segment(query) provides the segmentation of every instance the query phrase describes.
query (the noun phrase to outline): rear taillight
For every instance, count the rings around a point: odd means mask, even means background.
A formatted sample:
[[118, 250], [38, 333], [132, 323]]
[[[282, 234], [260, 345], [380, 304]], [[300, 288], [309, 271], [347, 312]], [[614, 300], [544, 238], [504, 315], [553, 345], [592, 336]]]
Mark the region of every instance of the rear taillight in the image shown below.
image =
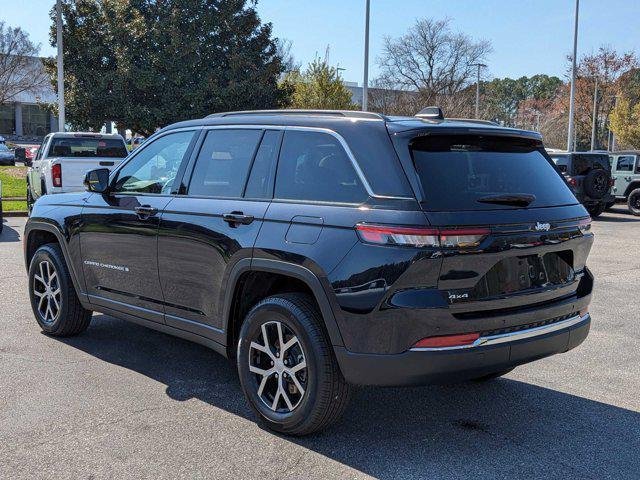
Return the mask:
[[612, 188], [615, 184], [615, 179], [613, 178], [612, 177], [609, 181], [609, 184]]
[[471, 345], [479, 339], [480, 335], [479, 333], [471, 333], [467, 334], [462, 334], [442, 336], [438, 336], [425, 338], [417, 342], [412, 348], [441, 348], [459, 347]]
[[591, 218], [587, 218], [583, 219], [578, 222], [578, 226], [581, 231], [589, 231], [591, 228]]
[[61, 164], [54, 164], [51, 171], [52, 175], [52, 183], [54, 187], [61, 187], [62, 185], [62, 173]]
[[375, 244], [423, 247], [461, 248], [478, 246], [491, 231], [487, 228], [449, 228], [445, 229], [431, 228], [421, 228], [394, 226], [360, 224], [355, 226], [358, 234], [362, 241]]
[[575, 187], [577, 186], [577, 180], [575, 178], [571, 177], [567, 177], [567, 182], [570, 186]]

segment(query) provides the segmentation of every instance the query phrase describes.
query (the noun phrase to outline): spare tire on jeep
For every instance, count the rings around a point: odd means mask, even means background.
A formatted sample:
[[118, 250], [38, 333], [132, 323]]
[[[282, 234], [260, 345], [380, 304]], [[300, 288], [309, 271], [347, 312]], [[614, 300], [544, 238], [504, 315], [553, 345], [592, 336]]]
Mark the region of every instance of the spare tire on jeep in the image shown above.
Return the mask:
[[609, 179], [607, 173], [601, 169], [591, 169], [584, 179], [584, 190], [591, 198], [598, 199], [602, 198], [606, 194], [609, 187]]

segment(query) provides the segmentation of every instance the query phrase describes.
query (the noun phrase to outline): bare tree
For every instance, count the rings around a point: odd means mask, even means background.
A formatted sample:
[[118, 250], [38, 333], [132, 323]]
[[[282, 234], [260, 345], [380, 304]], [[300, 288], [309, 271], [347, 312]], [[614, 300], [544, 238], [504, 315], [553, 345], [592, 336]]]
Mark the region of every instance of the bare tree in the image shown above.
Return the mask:
[[293, 71], [301, 69], [301, 63], [296, 61], [293, 55], [292, 50], [292, 41], [288, 39], [282, 38], [278, 38], [275, 40], [277, 56], [281, 59], [281, 63], [285, 74]]
[[[476, 82], [476, 68], [471, 64], [483, 62], [492, 50], [490, 42], [485, 40], [476, 41], [463, 33], [452, 32], [450, 26], [451, 20], [419, 19], [406, 35], [396, 38], [385, 37], [383, 51], [378, 61], [384, 78], [392, 82], [396, 89], [418, 92], [422, 105], [437, 104], [459, 110], [464, 106], [460, 101], [468, 102], [465, 90]], [[446, 113], [459, 113], [450, 111]]]
[[39, 94], [49, 83], [49, 79], [45, 72], [40, 58], [38, 58], [39, 46], [31, 42], [27, 33], [20, 28], [13, 28], [0, 21], [0, 104], [15, 101], [18, 96], [23, 93]]

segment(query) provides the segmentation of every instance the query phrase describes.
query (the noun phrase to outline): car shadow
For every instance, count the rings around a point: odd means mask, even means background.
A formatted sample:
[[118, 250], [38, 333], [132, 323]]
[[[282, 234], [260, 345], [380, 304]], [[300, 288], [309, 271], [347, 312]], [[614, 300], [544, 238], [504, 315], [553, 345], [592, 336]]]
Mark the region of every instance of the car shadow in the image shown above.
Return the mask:
[[0, 233], [0, 243], [19, 242], [21, 241], [20, 233], [15, 229], [6, 224], [5, 220], [0, 220], [3, 222], [3, 226], [2, 233]]
[[[500, 379], [492, 382], [411, 388], [356, 388], [349, 408], [340, 422], [324, 432], [305, 438], [281, 438], [377, 478], [527, 478], [636, 478], [640, 469], [640, 413], [558, 391], [510, 379]], [[100, 314], [85, 335], [60, 341], [102, 360], [140, 373], [166, 385], [166, 393], [172, 400], [183, 401], [195, 398], [236, 415], [254, 419], [241, 393], [234, 364], [206, 348], [165, 334]]]

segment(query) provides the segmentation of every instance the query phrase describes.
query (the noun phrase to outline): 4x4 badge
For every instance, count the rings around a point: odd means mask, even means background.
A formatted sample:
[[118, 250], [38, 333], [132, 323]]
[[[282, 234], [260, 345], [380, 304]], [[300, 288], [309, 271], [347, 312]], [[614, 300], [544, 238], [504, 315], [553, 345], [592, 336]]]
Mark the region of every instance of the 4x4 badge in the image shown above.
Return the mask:
[[545, 223], [537, 222], [534, 227], [535, 230], [538, 231], [549, 231], [551, 227], [550, 223]]

